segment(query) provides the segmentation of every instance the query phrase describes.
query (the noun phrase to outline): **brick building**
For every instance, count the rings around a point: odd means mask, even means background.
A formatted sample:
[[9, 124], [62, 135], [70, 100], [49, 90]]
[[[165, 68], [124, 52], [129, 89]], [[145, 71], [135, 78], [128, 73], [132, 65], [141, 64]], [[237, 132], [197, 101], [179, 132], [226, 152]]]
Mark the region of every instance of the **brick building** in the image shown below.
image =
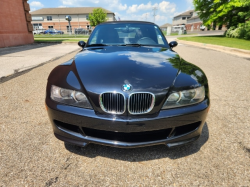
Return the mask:
[[200, 30], [200, 26], [203, 24], [202, 19], [201, 21], [199, 17], [196, 12], [195, 14], [194, 12], [194, 16], [193, 16], [187, 20], [186, 27], [187, 31], [196, 31]]
[[[187, 20], [186, 27], [187, 31], [199, 31], [200, 29], [200, 27], [203, 23], [201, 19], [200, 21], [200, 19], [196, 12], [194, 12], [193, 16]], [[227, 29], [226, 25], [220, 26], [216, 25], [218, 26], [212, 26], [214, 25], [212, 24], [210, 29], [212, 30], [227, 30]], [[208, 30], [207, 26], [205, 30]], [[212, 28], [214, 27], [214, 29]]]
[[1, 0], [0, 15], [0, 26], [1, 24], [0, 33], [0, 48], [5, 47], [21, 45], [33, 43], [34, 42], [33, 33], [32, 35], [33, 28], [31, 24], [31, 16], [29, 13], [30, 9], [29, 5], [26, 0]]
[[[174, 26], [185, 25], [187, 31], [200, 31], [200, 27], [203, 23], [201, 19], [199, 17], [197, 13], [193, 10], [189, 10], [187, 11], [182, 13], [174, 17], [173, 20], [172, 25]], [[215, 30], [226, 30], [226, 26], [224, 25], [222, 26], [217, 26], [216, 25]], [[211, 30], [213, 27], [214, 26], [211, 26]], [[207, 28], [206, 29], [207, 31]]]
[[[78, 7], [74, 8], [45, 8], [41, 9], [31, 12], [32, 18], [32, 23], [35, 30], [37, 28], [42, 29], [46, 29], [53, 28], [59, 30], [66, 32], [65, 33], [69, 31], [69, 28], [68, 23], [65, 19], [65, 15], [70, 15], [72, 18], [71, 24], [72, 30], [76, 29], [77, 28], [82, 28], [86, 29], [89, 24], [88, 18], [89, 14], [93, 12], [93, 8], [94, 9], [99, 7]], [[115, 19], [115, 14], [112, 12], [108, 10], [105, 9], [103, 10], [107, 13], [108, 21], [114, 21]]]
[[187, 11], [182, 13], [174, 17], [172, 23], [173, 26], [185, 25], [186, 24], [188, 19], [189, 19], [193, 16], [194, 10], [189, 10]]

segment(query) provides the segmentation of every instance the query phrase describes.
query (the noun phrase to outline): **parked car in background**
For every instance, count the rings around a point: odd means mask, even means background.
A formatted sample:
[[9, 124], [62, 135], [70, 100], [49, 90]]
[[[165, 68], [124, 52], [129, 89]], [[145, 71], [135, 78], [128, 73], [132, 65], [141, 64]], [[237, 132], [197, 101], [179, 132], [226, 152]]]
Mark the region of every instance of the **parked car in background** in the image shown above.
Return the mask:
[[33, 33], [34, 35], [39, 34], [43, 34], [45, 30], [46, 29], [37, 29], [33, 31]]
[[89, 31], [85, 29], [81, 28], [76, 28], [75, 30], [75, 34], [80, 34], [87, 35]]
[[202, 30], [203, 32], [206, 28], [206, 26], [202, 25], [200, 27], [201, 32]]
[[172, 28], [172, 32], [179, 32], [180, 30], [184, 32], [186, 29], [185, 25], [181, 25], [179, 26], [173, 26]]
[[45, 31], [44, 30], [44, 34], [65, 34], [63, 33], [65, 32], [54, 29], [49, 29]]

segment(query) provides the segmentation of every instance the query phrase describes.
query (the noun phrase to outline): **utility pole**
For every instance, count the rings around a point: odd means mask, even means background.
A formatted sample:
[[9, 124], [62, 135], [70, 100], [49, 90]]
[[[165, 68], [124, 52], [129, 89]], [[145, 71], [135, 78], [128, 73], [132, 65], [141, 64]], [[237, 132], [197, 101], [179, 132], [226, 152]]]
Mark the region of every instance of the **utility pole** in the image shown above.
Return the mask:
[[154, 15], [154, 21], [155, 23], [156, 11], [159, 9], [157, 7], [153, 7], [153, 9], [152, 9], [154, 12], [153, 17]]

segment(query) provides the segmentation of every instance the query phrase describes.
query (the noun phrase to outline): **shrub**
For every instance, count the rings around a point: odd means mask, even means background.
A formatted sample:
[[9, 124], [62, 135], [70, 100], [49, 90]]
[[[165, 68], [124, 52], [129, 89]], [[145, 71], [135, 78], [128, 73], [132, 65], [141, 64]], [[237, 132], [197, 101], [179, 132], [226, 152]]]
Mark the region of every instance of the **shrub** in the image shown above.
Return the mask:
[[230, 37], [228, 38], [232, 37], [232, 32], [234, 31], [235, 27], [231, 27], [226, 31], [226, 35], [225, 33], [226, 37]]
[[236, 29], [232, 31], [231, 37], [236, 38], [244, 38], [245, 34], [246, 34], [246, 30], [244, 28], [240, 27], [241, 28], [236, 28]]
[[230, 27], [224, 34], [224, 36], [232, 38], [238, 38], [250, 40], [250, 21], [247, 22], [243, 24], [239, 24], [237, 28], [233, 27]]
[[246, 21], [245, 28], [245, 33], [246, 31], [244, 38], [245, 39], [250, 40], [250, 21], [248, 21], [247, 23]]
[[245, 34], [244, 39], [249, 40], [250, 40], [250, 31]]

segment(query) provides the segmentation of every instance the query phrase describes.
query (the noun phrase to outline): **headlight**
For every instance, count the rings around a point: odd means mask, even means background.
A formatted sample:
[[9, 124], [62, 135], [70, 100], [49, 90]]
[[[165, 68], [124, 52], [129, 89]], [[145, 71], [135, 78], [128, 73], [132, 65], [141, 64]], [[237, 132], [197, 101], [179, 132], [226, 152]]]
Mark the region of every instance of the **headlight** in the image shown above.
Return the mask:
[[52, 85], [51, 90], [51, 99], [58, 102], [62, 103], [79, 107], [85, 108], [92, 109], [92, 107], [89, 102], [87, 98], [83, 93], [75, 91], [62, 88]]
[[205, 89], [203, 85], [202, 87], [201, 87], [194, 89], [177, 92], [175, 92], [170, 95], [169, 96], [165, 102], [162, 108], [162, 109], [166, 109], [180, 107], [184, 106], [198, 103], [204, 100], [205, 96]]

